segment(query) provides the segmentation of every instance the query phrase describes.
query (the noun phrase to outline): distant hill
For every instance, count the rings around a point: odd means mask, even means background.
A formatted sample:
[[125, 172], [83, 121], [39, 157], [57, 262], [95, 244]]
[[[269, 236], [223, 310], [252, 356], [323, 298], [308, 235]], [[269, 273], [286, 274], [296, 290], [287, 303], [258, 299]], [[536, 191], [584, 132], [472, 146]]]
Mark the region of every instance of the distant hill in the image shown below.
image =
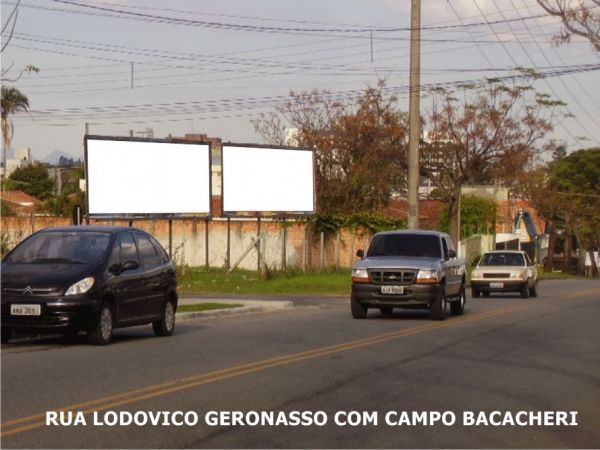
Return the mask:
[[61, 158], [71, 159], [75, 160], [82, 159], [82, 156], [80, 155], [75, 156], [67, 152], [60, 150], [55, 150], [40, 160], [47, 164], [55, 165], [59, 164]]

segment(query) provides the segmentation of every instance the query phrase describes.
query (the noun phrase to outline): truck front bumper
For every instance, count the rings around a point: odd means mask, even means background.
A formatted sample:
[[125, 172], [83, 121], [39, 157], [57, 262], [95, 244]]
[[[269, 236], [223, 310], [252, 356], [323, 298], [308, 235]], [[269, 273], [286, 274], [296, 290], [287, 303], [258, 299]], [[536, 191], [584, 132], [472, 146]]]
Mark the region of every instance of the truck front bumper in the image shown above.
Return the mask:
[[377, 285], [366, 283], [352, 283], [352, 294], [353, 299], [363, 305], [374, 307], [382, 306], [403, 307], [429, 307], [432, 302], [437, 298], [441, 290], [440, 284], [416, 284], [403, 286], [403, 294], [382, 294], [382, 285]]

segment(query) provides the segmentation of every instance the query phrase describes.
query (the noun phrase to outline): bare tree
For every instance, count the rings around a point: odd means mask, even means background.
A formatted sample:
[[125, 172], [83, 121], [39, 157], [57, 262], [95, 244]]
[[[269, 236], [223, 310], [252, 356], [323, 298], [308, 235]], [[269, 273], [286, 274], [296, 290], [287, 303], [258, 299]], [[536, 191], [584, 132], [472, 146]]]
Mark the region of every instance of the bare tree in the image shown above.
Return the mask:
[[575, 35], [584, 37], [589, 40], [595, 50], [600, 52], [600, 12], [594, 9], [600, 7], [600, 0], [536, 0], [548, 14], [559, 17], [562, 21], [564, 27], [559, 34], [555, 36], [555, 41], [559, 43], [569, 42], [570, 38]]

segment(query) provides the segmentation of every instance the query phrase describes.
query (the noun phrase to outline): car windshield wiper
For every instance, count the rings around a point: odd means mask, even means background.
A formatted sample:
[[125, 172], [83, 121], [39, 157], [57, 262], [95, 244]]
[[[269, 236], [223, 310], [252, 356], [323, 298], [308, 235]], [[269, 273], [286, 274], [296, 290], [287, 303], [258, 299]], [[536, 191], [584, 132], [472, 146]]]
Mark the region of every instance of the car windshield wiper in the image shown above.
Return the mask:
[[54, 258], [36, 258], [31, 260], [25, 261], [23, 262], [38, 263], [62, 263], [81, 264], [85, 264], [85, 262], [83, 261], [67, 258], [56, 257]]

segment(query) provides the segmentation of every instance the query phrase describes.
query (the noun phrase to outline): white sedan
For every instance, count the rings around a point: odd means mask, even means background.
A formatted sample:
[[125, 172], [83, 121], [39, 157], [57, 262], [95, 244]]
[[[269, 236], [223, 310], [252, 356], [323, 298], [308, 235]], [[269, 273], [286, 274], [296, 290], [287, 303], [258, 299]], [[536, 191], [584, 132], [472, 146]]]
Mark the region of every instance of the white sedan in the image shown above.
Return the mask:
[[477, 298], [482, 294], [487, 297], [492, 292], [519, 292], [523, 298], [533, 297], [537, 297], [537, 269], [525, 251], [500, 250], [488, 252], [483, 255], [472, 273], [471, 280], [471, 287], [472, 297]]

